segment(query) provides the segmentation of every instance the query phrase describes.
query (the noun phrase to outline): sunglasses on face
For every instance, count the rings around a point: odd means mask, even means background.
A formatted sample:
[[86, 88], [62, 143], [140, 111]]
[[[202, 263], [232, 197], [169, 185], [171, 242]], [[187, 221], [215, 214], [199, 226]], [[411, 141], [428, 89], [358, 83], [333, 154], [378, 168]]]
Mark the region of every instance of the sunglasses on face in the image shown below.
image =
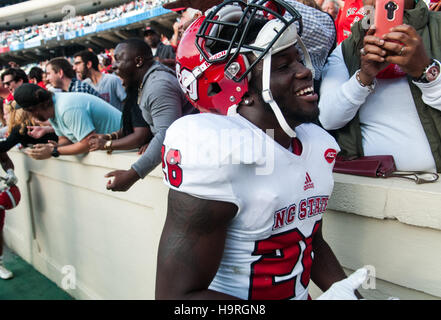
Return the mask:
[[11, 86], [9, 85], [13, 82], [17, 82], [14, 80], [9, 80], [11, 81], [3, 82], [3, 86], [6, 87], [7, 86]]

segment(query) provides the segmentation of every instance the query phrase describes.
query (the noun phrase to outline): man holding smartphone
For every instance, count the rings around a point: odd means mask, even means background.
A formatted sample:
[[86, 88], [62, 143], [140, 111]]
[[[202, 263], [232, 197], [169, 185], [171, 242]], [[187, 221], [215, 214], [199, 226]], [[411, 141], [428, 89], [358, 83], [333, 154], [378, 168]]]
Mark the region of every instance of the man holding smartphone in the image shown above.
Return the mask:
[[[342, 155], [352, 156], [392, 154], [398, 170], [409, 171], [441, 171], [441, 81], [440, 72], [441, 48], [441, 13], [430, 12], [423, 1], [405, 0], [403, 24], [392, 28], [380, 38], [375, 35], [375, 27], [371, 27], [367, 30], [362, 27], [366, 25], [365, 19], [353, 26], [351, 36], [335, 49], [324, 69], [321, 88], [320, 113], [319, 120], [326, 130], [336, 130], [336, 136], [342, 151]], [[387, 9], [382, 6], [377, 6], [376, 10]]]

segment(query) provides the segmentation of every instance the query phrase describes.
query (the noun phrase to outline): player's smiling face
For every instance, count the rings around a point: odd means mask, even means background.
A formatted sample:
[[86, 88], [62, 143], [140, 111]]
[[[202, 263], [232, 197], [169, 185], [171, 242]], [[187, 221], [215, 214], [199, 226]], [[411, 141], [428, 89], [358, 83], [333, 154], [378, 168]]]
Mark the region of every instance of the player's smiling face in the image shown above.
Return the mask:
[[307, 122], [311, 122], [317, 119], [319, 112], [317, 103], [318, 95], [314, 92], [313, 85], [312, 73], [302, 62], [301, 56], [296, 46], [292, 46], [272, 56], [271, 71], [271, 83], [270, 87], [274, 99], [277, 103], [287, 121], [296, 125]]

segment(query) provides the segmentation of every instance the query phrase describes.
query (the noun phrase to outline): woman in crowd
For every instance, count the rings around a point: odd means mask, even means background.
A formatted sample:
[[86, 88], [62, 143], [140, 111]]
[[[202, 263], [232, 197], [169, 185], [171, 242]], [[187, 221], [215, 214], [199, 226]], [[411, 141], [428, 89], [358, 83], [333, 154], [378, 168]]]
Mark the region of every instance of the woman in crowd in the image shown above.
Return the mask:
[[3, 107], [4, 118], [7, 124], [7, 137], [5, 141], [0, 142], [0, 152], [6, 152], [16, 145], [20, 143], [24, 147], [40, 143], [46, 143], [49, 141], [57, 141], [58, 139], [55, 133], [48, 133], [37, 139], [32, 137], [27, 134], [27, 126], [36, 126], [38, 125], [34, 118], [27, 112], [22, 109], [15, 110], [15, 101], [10, 104], [4, 104]]

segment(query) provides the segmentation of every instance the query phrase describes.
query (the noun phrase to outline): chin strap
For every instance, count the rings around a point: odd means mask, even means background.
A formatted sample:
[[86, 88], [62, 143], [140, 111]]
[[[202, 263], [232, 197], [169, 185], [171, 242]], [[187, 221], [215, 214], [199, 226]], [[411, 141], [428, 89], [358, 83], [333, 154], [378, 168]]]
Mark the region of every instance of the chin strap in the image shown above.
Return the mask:
[[295, 131], [289, 126], [284, 117], [279, 107], [276, 102], [273, 98], [270, 88], [271, 64], [271, 49], [265, 56], [263, 62], [262, 87], [262, 96], [264, 101], [269, 104], [273, 111], [277, 119], [279, 124], [283, 130], [289, 137], [293, 138], [297, 137]]
[[[293, 128], [290, 127], [273, 97], [270, 89], [271, 67], [271, 57], [272, 53], [271, 48], [265, 56], [263, 60], [262, 88], [262, 96], [264, 101], [269, 104], [273, 111], [277, 119], [279, 124], [283, 130], [289, 137], [294, 138], [297, 136]], [[311, 62], [310, 56], [307, 50], [300, 37], [297, 36], [297, 42], [303, 51], [305, 62], [306, 67], [310, 69], [312, 73], [312, 77], [314, 78], [314, 69]]]

